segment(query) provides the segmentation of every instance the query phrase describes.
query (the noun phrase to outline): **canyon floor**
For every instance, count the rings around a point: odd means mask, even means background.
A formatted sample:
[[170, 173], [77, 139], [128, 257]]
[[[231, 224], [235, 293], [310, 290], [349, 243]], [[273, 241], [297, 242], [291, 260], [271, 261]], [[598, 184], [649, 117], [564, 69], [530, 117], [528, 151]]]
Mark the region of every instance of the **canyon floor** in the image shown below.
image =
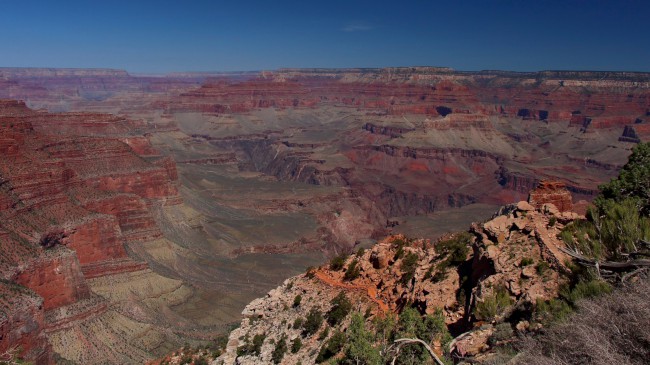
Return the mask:
[[[399, 68], [370, 70], [289, 70], [240, 74], [181, 74], [164, 77], [133, 76], [119, 70], [0, 69], [0, 96], [3, 100], [0, 115], [0, 214], [0, 241], [2, 249], [16, 254], [2, 256], [2, 286], [18, 284], [36, 295], [20, 295], [33, 313], [9, 311], [3, 323], [0, 350], [21, 343], [28, 359], [49, 364], [55, 355], [77, 363], [137, 363], [166, 353], [186, 342], [199, 344], [225, 331], [240, 320], [243, 307], [290, 277], [322, 263], [332, 255], [371, 245], [392, 232], [433, 240], [444, 233], [465, 229], [471, 222], [489, 219], [500, 205], [521, 200], [542, 180], [563, 181], [581, 207], [594, 196], [598, 185], [614, 177], [636, 143], [650, 138], [650, 74], [566, 72], [518, 73], [498, 72], [466, 73], [434, 68]], [[51, 285], [62, 265], [72, 265], [61, 281], [73, 289], [63, 294]], [[26, 334], [15, 328], [16, 320], [41, 316]]]

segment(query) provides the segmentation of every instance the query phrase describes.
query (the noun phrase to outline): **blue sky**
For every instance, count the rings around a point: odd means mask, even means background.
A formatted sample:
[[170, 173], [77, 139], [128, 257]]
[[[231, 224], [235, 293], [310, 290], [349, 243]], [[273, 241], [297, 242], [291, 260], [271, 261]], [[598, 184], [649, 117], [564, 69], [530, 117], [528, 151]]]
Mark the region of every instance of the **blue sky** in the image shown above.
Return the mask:
[[296, 1], [290, 0], [240, 1], [140, 1], [134, 0], [88, 1], [0, 1], [0, 67], [104, 67], [125, 69], [135, 73], [162, 73], [174, 71], [225, 71], [274, 69], [282, 67], [373, 67], [426, 65], [451, 67], [461, 70], [497, 69], [523, 71], [560, 69], [650, 71], [650, 1], [644, 0], [548, 0], [436, 1], [432, 0], [374, 1]]

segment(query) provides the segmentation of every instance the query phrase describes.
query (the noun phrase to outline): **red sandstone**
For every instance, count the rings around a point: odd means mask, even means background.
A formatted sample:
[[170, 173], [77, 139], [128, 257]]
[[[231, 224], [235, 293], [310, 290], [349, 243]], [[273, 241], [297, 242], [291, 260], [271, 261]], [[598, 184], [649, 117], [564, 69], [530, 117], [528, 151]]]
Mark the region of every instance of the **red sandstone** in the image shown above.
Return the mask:
[[537, 208], [541, 208], [544, 204], [551, 203], [561, 212], [572, 211], [573, 209], [573, 205], [571, 193], [566, 189], [564, 184], [560, 182], [541, 181], [537, 188], [530, 192], [529, 201], [530, 204]]

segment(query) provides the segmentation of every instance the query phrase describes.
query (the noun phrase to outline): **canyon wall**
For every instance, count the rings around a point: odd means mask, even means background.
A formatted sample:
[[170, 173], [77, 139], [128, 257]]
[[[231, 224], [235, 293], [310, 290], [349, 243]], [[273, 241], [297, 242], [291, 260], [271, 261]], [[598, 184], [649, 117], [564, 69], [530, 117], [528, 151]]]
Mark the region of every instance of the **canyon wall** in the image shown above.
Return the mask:
[[[127, 252], [128, 244], [160, 238], [161, 234], [148, 207], [152, 204], [178, 204], [177, 176], [173, 162], [159, 157], [149, 157], [150, 161], [138, 155], [137, 150], [152, 155], [153, 149], [142, 140], [136, 141], [138, 149], [132, 149], [123, 139], [110, 137], [123, 120], [109, 115], [80, 113], [52, 114], [28, 109], [24, 103], [13, 101], [0, 101], [0, 133], [3, 156], [0, 160], [0, 252], [0, 273], [5, 287], [25, 294], [8, 301], [9, 311], [4, 311], [0, 337], [0, 353], [20, 344], [22, 352], [17, 355], [39, 364], [52, 363], [53, 356], [45, 332], [57, 332], [57, 327], [43, 319], [57, 311], [57, 323], [80, 323], [86, 316], [84, 310], [95, 311], [97, 306], [76, 310], [69, 309], [94, 299], [87, 279], [147, 270], [147, 263], [130, 257]], [[85, 136], [83, 131], [90, 135], [104, 134], [104, 138]], [[25, 302], [24, 308], [17, 309], [21, 300]], [[126, 121], [128, 131], [135, 125]], [[102, 313], [108, 308], [104, 303]]]

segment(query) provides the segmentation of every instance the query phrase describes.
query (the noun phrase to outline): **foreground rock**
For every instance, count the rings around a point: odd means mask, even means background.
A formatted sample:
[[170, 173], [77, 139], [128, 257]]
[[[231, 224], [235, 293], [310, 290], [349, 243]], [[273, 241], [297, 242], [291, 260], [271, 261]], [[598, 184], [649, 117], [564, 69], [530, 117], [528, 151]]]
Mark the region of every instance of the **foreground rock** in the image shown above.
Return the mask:
[[[264, 297], [251, 302], [241, 314], [245, 317], [240, 326], [231, 333], [225, 352], [214, 364], [252, 364], [271, 363], [276, 344], [284, 337], [289, 344], [299, 338], [303, 346], [294, 353], [287, 352], [281, 362], [286, 364], [315, 363], [316, 355], [328, 336], [321, 335], [329, 325], [325, 322], [316, 330], [307, 335], [296, 319], [305, 318], [314, 310], [324, 314], [332, 308], [331, 300], [343, 291], [351, 301], [353, 310], [365, 314], [367, 326], [372, 326], [372, 319], [400, 312], [407, 307], [417, 308], [421, 313], [431, 314], [441, 309], [448, 327], [456, 335], [469, 331], [452, 343], [452, 353], [459, 357], [475, 356], [490, 349], [488, 342], [494, 331], [492, 324], [499, 323], [515, 311], [533, 307], [538, 300], [548, 300], [557, 296], [561, 284], [566, 280], [563, 275], [565, 257], [559, 249], [565, 245], [556, 237], [564, 224], [578, 216], [571, 213], [562, 213], [549, 202], [537, 208], [527, 202], [504, 207], [489, 222], [473, 224], [469, 232], [448, 236], [433, 244], [425, 240], [411, 240], [401, 236], [391, 236], [370, 249], [347, 257], [341, 270], [333, 270], [329, 267], [321, 267], [285, 281], [283, 285], [271, 291]], [[241, 355], [237, 349], [249, 344], [256, 335], [263, 335], [264, 339], [257, 355]], [[349, 325], [349, 317], [329, 329], [330, 334], [338, 330], [344, 331]], [[345, 271], [355, 261], [359, 274], [346, 276]], [[487, 303], [495, 300], [499, 296], [502, 305], [493, 311]], [[527, 324], [523, 322], [517, 326], [526, 331]]]

